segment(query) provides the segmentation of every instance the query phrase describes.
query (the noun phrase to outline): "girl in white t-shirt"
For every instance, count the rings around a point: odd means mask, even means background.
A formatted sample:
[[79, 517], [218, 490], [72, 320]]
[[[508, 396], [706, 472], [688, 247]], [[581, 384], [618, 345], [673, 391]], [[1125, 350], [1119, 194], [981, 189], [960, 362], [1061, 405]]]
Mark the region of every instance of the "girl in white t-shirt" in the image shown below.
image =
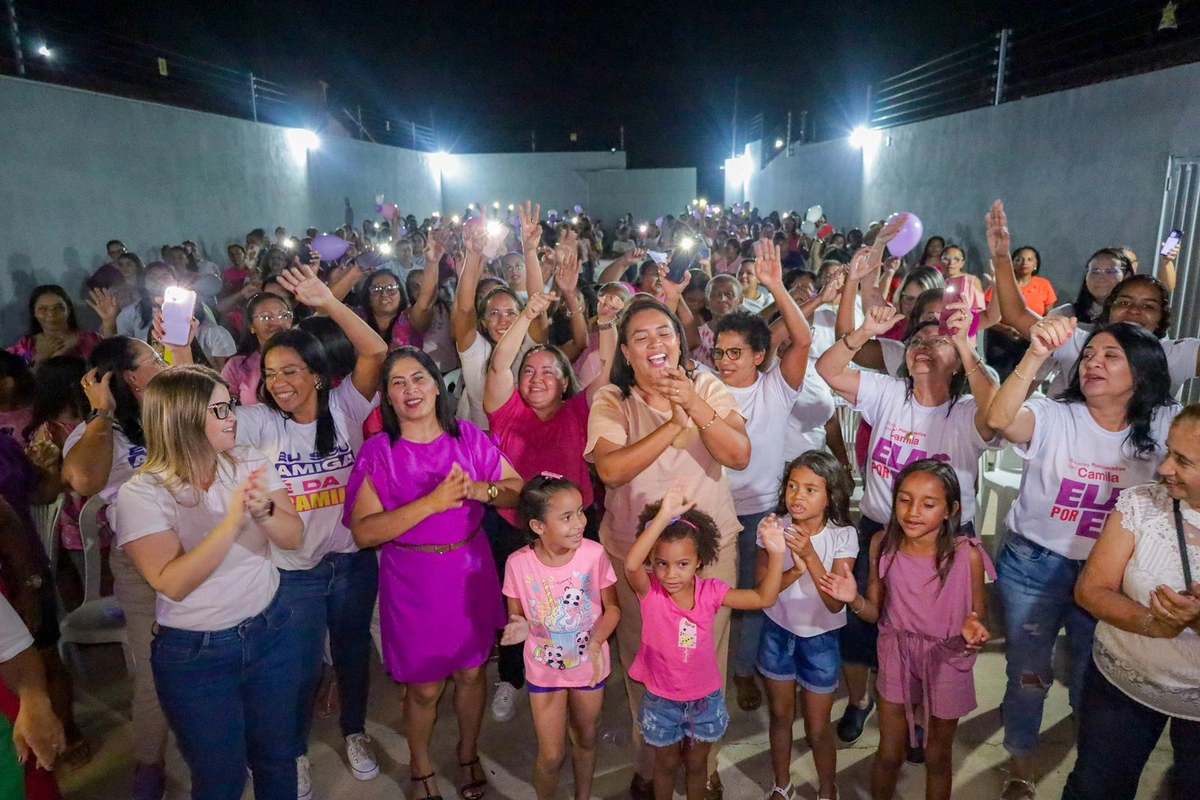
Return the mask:
[[1005, 606], [1008, 684], [1002, 707], [1006, 748], [1014, 758], [1007, 797], [1033, 797], [1034, 763], [1046, 693], [1053, 681], [1052, 655], [1059, 628], [1065, 627], [1073, 666], [1068, 698], [1076, 712], [1092, 650], [1096, 620], [1074, 602], [1074, 587], [1085, 562], [1121, 491], [1150, 481], [1162, 459], [1168, 427], [1179, 410], [1171, 398], [1166, 356], [1158, 340], [1150, 333], [1129, 323], [1100, 324], [1086, 339], [1068, 387], [1061, 399], [1024, 401], [1037, 370], [1076, 333], [1074, 318], [1048, 317], [1031, 326], [1031, 346], [995, 397], [987, 419], [1015, 448], [1025, 461], [1018, 498], [1005, 521], [1010, 532], [997, 558], [998, 587]]
[[142, 405], [147, 448], [146, 464], [118, 492], [117, 542], [157, 594], [157, 630], [152, 647], [151, 664], [160, 701], [189, 768], [194, 797], [240, 797], [249, 765], [257, 797], [295, 796], [294, 741], [284, 733], [295, 728], [300, 673], [290, 609], [280, 596], [278, 572], [271, 559], [271, 546], [294, 550], [302, 544], [303, 525], [273, 467], [261, 453], [237, 445], [235, 404], [224, 381], [212, 369], [188, 365], [163, 372], [148, 383]]
[[[793, 800], [795, 792], [790, 779], [797, 684], [800, 688], [805, 734], [812, 749], [819, 782], [818, 798], [836, 798], [836, 751], [831, 724], [831, 712], [841, 663], [838, 631], [847, 623], [844, 605], [821, 590], [820, 579], [830, 570], [850, 577], [858, 547], [857, 534], [850, 521], [849, 504], [853, 486], [847, 473], [832, 455], [814, 451], [800, 456], [787, 465], [776, 514], [790, 516], [790, 524], [784, 531], [787, 545], [780, 593], [776, 604], [765, 610], [766, 620], [758, 651], [758, 670], [766, 679], [770, 719], [770, 742], [775, 785], [765, 800]], [[759, 543], [756, 570], [760, 581], [767, 567], [768, 555]]]
[[278, 279], [303, 304], [337, 322], [357, 353], [353, 372], [335, 387], [335, 372], [319, 339], [301, 329], [278, 332], [262, 347], [259, 405], [240, 410], [237, 441], [264, 454], [275, 466], [304, 525], [303, 547], [290, 552], [275, 547], [274, 559], [281, 572], [281, 591], [290, 608], [303, 645], [298, 654], [303, 675], [294, 738], [297, 774], [302, 796], [311, 790], [307, 746], [312, 704], [320, 682], [325, 641], [328, 636], [342, 709], [340, 724], [350, 768], [358, 780], [374, 779], [380, 772], [364, 728], [369, 684], [370, 624], [378, 589], [378, 559], [373, 551], [359, 549], [343, 520], [345, 492], [354, 461], [363, 443], [363, 424], [377, 404], [380, 370], [389, 346], [356, 312], [341, 303], [308, 266], [283, 272]]

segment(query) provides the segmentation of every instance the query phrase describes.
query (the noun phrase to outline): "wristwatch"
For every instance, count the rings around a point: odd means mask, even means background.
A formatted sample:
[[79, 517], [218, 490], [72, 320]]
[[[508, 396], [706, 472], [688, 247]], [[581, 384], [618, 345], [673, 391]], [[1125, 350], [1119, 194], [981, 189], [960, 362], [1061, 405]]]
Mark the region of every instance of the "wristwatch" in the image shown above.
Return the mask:
[[271, 518], [275, 511], [276, 506], [274, 500], [269, 500], [266, 509], [262, 512], [258, 514], [251, 513], [251, 518], [256, 522]]
[[499, 488], [497, 484], [493, 482], [489, 482], [487, 486], [487, 492], [488, 502], [494, 501], [498, 496], [499, 492]]

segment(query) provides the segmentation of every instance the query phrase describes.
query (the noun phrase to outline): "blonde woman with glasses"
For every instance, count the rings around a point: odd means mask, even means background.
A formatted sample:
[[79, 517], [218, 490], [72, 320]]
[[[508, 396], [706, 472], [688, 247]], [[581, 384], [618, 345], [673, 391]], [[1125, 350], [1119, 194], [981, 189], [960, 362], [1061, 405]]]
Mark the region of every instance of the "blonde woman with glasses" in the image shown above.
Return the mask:
[[273, 465], [259, 452], [237, 444], [235, 402], [218, 372], [189, 364], [163, 372], [148, 382], [141, 405], [147, 452], [145, 464], [118, 492], [117, 543], [157, 594], [157, 628], [151, 650], [151, 663], [161, 704], [192, 774], [192, 798], [235, 800], [242, 795], [249, 766], [259, 800], [293, 800], [297, 790], [293, 740], [287, 733], [295, 729], [300, 670], [289, 606], [279, 597], [279, 572], [272, 561], [271, 545], [291, 551], [302, 545], [303, 526]]

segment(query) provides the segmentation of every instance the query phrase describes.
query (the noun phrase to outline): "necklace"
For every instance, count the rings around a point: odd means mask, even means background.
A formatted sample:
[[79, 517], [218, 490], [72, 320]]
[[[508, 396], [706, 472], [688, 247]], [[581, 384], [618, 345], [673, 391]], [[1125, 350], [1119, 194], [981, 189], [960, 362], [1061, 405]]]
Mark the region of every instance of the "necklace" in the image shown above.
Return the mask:
[[926, 410], [918, 421], [915, 417], [915, 408], [919, 405], [911, 398], [905, 405], [908, 412], [909, 428], [905, 429], [897, 424], [895, 433], [899, 433], [905, 444], [916, 444], [916, 438], [918, 433], [925, 434], [925, 424], [934, 413], [940, 409], [941, 405]]

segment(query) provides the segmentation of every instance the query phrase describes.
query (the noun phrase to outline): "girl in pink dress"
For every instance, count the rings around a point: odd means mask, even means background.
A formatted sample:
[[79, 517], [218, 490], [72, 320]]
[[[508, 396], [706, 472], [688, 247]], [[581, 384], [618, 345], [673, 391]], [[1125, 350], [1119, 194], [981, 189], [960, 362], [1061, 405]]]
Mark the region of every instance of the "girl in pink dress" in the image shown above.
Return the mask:
[[611, 664], [607, 641], [620, 619], [615, 573], [605, 550], [599, 543], [583, 538], [587, 522], [581, 488], [558, 474], [544, 473], [533, 478], [521, 492], [519, 510], [533, 543], [516, 551], [507, 560], [503, 588], [510, 616], [501, 645], [524, 643], [524, 663], [538, 745], [533, 781], [538, 800], [552, 800], [556, 795], [560, 771], [565, 758], [564, 742], [570, 720], [575, 799], [589, 799], [596, 758], [596, 731], [603, 700], [603, 689]]
[[393, 351], [383, 366], [381, 384], [384, 432], [364, 443], [347, 486], [346, 521], [359, 547], [381, 547], [379, 596], [384, 664], [394, 680], [405, 684], [404, 713], [415, 799], [439, 796], [429, 749], [439, 701], [447, 680], [453, 680], [460, 738], [457, 757], [464, 774], [459, 791], [464, 800], [479, 800], [488, 786], [476, 750], [486, 697], [485, 668], [498, 630], [506, 624], [499, 583], [486, 536], [480, 535], [485, 504], [514, 507], [523, 481], [490, 439], [474, 425], [456, 419], [443, 380], [429, 354], [410, 346]]
[[960, 490], [955, 471], [944, 462], [924, 458], [909, 465], [897, 477], [893, 509], [887, 527], [873, 536], [870, 545], [870, 572], [867, 597], [859, 596], [854, 578], [828, 571], [821, 579], [821, 591], [847, 604], [851, 611], [869, 623], [878, 622], [880, 744], [872, 770], [871, 793], [876, 800], [891, 799], [909, 745], [917, 746], [922, 728], [926, 737], [927, 799], [951, 798], [953, 737], [959, 720], [976, 707], [973, 669], [977, 651], [989, 640], [984, 592], [984, 574], [995, 576], [990, 562], [976, 539], [956, 535], [960, 524]]

